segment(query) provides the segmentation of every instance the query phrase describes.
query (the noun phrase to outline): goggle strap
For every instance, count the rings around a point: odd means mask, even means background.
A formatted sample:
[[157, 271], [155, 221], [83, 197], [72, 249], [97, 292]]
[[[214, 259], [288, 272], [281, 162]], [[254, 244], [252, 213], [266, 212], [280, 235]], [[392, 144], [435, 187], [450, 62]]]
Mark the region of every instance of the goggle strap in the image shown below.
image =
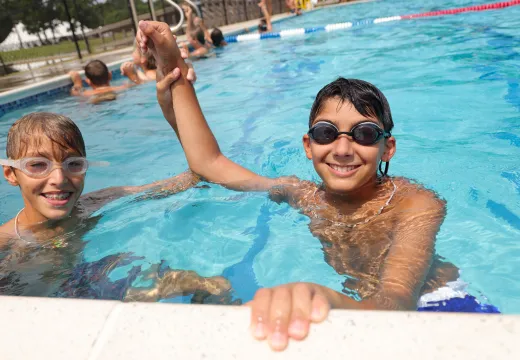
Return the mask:
[[110, 163], [106, 161], [88, 161], [88, 165], [94, 167], [106, 167], [110, 166]]
[[5, 159], [0, 159], [0, 165], [7, 166], [13, 166], [17, 163], [16, 162], [15, 160]]

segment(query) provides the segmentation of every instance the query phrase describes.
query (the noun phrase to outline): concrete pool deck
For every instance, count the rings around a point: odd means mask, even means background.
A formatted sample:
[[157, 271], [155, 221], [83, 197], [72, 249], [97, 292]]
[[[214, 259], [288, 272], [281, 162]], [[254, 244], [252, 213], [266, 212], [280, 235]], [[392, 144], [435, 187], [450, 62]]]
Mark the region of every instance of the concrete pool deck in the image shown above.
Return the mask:
[[30, 360], [34, 359], [71, 360], [194, 359], [323, 359], [329, 360], [350, 358], [367, 360], [374, 359], [426, 360], [433, 359], [519, 359], [520, 316], [500, 315], [333, 310], [325, 323], [312, 326], [310, 336], [303, 342], [290, 342], [288, 349], [281, 353], [272, 352], [266, 343], [254, 340], [249, 332], [249, 311], [248, 307], [143, 303], [123, 303], [115, 301], [15, 297], [0, 297], [0, 316], [2, 323], [0, 330], [0, 359], [5, 360]]

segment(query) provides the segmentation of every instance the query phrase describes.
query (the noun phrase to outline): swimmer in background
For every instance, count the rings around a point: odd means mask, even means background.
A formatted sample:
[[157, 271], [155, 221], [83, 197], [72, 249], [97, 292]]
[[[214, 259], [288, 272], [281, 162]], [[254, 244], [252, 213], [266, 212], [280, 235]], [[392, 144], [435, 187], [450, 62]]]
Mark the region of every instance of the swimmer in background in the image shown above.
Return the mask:
[[[196, 49], [198, 48], [197, 43], [204, 45], [206, 42], [208, 45], [212, 45], [213, 41], [210, 33], [205, 25], [204, 20], [199, 17], [194, 15], [192, 7], [188, 3], [184, 2], [181, 6], [185, 14], [187, 27], [186, 28], [186, 34], [188, 41], [192, 47]], [[196, 34], [201, 30], [202, 35]], [[202, 37], [204, 40], [200, 41]]]
[[[135, 46], [132, 55], [132, 62], [125, 62], [121, 64], [120, 71], [122, 75], [128, 77], [128, 79], [136, 84], [144, 83], [150, 81], [155, 81], [157, 76], [157, 68], [154, 57], [149, 54], [142, 54], [137, 45]], [[190, 68], [190, 81], [195, 82], [196, 80], [196, 74], [191, 63], [187, 63]], [[181, 55], [184, 59], [188, 58], [189, 51], [181, 49]], [[175, 35], [172, 36], [176, 39]]]
[[258, 29], [259, 33], [273, 32], [272, 31], [271, 14], [268, 10], [265, 0], [262, 0], [258, 5], [260, 8], [263, 15], [263, 18], [260, 19], [260, 24], [259, 22]]
[[203, 31], [199, 29], [195, 34], [195, 40], [190, 42], [194, 49], [193, 51], [190, 51], [187, 43], [181, 44], [181, 49], [186, 53], [188, 53], [188, 59], [195, 60], [208, 57], [210, 52], [210, 45], [206, 43]]
[[127, 76], [133, 82], [118, 86], [112, 86], [110, 82], [112, 78], [112, 74], [108, 69], [105, 63], [99, 60], [93, 60], [86, 65], [84, 69], [87, 84], [92, 88], [90, 89], [84, 89], [81, 77], [78, 72], [74, 71], [68, 72], [73, 84], [71, 91], [71, 95], [75, 96], [88, 97], [91, 103], [97, 103], [115, 100], [117, 97], [116, 93], [129, 88], [139, 81], [137, 74], [133, 71], [128, 70]]
[[290, 12], [298, 16], [302, 15], [302, 13], [301, 9], [298, 5], [297, 0], [285, 0], [286, 6], [289, 8]]
[[214, 28], [216, 29], [213, 29], [210, 35], [212, 42], [213, 46], [217, 48], [221, 48], [227, 46], [228, 44], [225, 40], [222, 31], [218, 28]]
[[[342, 293], [318, 284], [299, 282], [259, 290], [251, 303], [252, 334], [259, 340], [267, 339], [274, 350], [286, 349], [289, 338], [300, 340], [306, 337], [311, 323], [323, 321], [331, 308], [350, 309], [416, 310], [419, 297], [457, 279], [458, 269], [438, 256], [435, 250], [436, 236], [446, 215], [446, 202], [438, 197], [436, 193], [407, 178], [388, 176], [389, 163], [396, 151], [396, 139], [392, 136], [393, 122], [388, 102], [382, 92], [373, 85], [361, 80], [339, 78], [321, 89], [316, 97], [309, 116], [309, 129], [302, 139], [305, 153], [323, 182], [318, 184], [293, 177], [269, 178], [253, 173], [230, 160], [221, 153], [218, 144], [205, 119], [192, 86], [185, 81], [175, 82], [171, 87], [171, 101], [164, 97], [158, 98], [163, 114], [180, 139], [191, 170], [208, 181], [239, 191], [268, 191], [274, 201], [287, 203], [310, 218], [309, 230], [322, 243], [325, 260], [339, 274], [345, 275]], [[187, 69], [166, 23], [140, 21], [137, 40], [143, 52], [153, 52], [159, 66], [176, 74], [187, 74]]]

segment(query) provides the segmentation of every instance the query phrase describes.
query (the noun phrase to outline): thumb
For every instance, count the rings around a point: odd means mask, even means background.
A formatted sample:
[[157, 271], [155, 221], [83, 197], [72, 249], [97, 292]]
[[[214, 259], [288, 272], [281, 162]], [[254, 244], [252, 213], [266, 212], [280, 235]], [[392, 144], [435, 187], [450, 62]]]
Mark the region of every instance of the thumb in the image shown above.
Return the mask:
[[157, 83], [157, 90], [160, 91], [164, 91], [168, 89], [180, 76], [181, 73], [179, 68], [175, 68], [172, 72], [168, 73], [164, 78]]

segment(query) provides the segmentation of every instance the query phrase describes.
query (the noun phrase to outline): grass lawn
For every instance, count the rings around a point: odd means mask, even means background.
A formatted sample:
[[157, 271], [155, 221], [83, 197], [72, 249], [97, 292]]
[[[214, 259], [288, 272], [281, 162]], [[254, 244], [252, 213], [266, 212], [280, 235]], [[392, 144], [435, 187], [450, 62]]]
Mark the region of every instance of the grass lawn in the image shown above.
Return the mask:
[[[71, 41], [64, 41], [60, 43], [52, 45], [47, 45], [25, 49], [9, 51], [4, 51], [0, 52], [1, 57], [5, 63], [29, 59], [52, 56], [56, 56], [62, 54], [76, 53], [75, 43]], [[103, 41], [99, 38], [90, 38], [89, 41], [91, 49], [93, 53], [103, 51]], [[81, 50], [86, 52], [86, 47], [85, 42], [82, 40], [78, 42]], [[111, 44], [109, 43], [114, 41], [112, 37], [105, 38], [105, 39], [106, 46]], [[123, 33], [116, 33], [116, 41], [123, 39]]]

